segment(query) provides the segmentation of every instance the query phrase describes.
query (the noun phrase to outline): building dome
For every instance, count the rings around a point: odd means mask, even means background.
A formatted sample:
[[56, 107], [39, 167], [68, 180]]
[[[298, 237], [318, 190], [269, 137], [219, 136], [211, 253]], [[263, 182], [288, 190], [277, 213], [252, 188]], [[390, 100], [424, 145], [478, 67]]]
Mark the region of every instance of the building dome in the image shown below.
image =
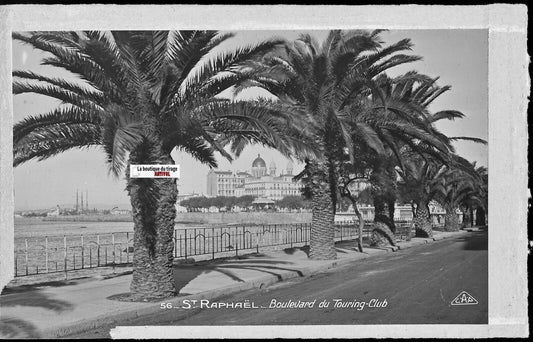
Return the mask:
[[271, 161], [269, 169], [270, 170], [270, 174], [271, 176], [275, 176], [276, 174], [276, 166], [274, 162], [275, 161]]
[[288, 175], [292, 175], [293, 171], [293, 164], [291, 160], [289, 160], [289, 161], [286, 168], [286, 172]]
[[266, 164], [264, 160], [261, 158], [259, 154], [258, 153], [258, 157], [254, 160], [252, 164], [252, 168], [266, 168]]
[[252, 176], [258, 178], [265, 176], [267, 172], [266, 164], [264, 160], [261, 158], [259, 154], [258, 153], [258, 157], [253, 161], [252, 166]]

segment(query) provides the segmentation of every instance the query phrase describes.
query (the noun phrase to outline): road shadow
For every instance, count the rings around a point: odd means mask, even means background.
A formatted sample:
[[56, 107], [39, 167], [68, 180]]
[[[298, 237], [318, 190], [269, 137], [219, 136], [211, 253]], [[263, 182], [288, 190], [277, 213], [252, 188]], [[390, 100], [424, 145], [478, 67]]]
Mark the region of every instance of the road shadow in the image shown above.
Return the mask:
[[57, 312], [61, 312], [73, 309], [73, 304], [59, 299], [52, 298], [42, 290], [35, 290], [22, 293], [12, 293], [14, 294], [0, 296], [0, 307], [4, 308], [7, 307], [21, 306], [34, 307], [39, 307]]
[[218, 262], [187, 265], [178, 265], [173, 267], [176, 292], [178, 292], [186, 286], [192, 281], [198, 277], [213, 272], [217, 272], [229, 277], [232, 281], [241, 282], [246, 282], [238, 274], [238, 270], [252, 270], [276, 276], [280, 281], [282, 278], [282, 272], [287, 271], [294, 272], [300, 276], [304, 276], [300, 270], [288, 267], [283, 267], [293, 263], [287, 261], [267, 260], [258, 260], [242, 258], [243, 259], [233, 260], [231, 262], [223, 263]]
[[[282, 272], [287, 271], [294, 272], [300, 276], [304, 274], [299, 270], [288, 266], [294, 263], [287, 261], [267, 259], [269, 255], [261, 253], [252, 253], [241, 256], [187, 263], [183, 262], [174, 266], [174, 275], [176, 291], [179, 291], [192, 281], [203, 274], [207, 274], [211, 272], [220, 272], [234, 281], [241, 282], [246, 281], [239, 277], [237, 270], [242, 269], [258, 271], [276, 276], [280, 280], [282, 280]], [[352, 250], [358, 252], [358, 244], [356, 240], [336, 241], [335, 246], [336, 252], [345, 254]], [[309, 257], [309, 245], [304, 246], [285, 248], [279, 251], [287, 255], [293, 255], [303, 252], [308, 259]], [[364, 248], [369, 248], [369, 244], [364, 244]]]
[[44, 287], [61, 287], [65, 286], [76, 285], [83, 281], [65, 280], [61, 280], [59, 281], [50, 281], [37, 283], [33, 284], [21, 285], [14, 287], [7, 287], [3, 289], [0, 295], [4, 295], [16, 293], [33, 291], [41, 289]]
[[[344, 241], [339, 241], [335, 242], [335, 248], [338, 253], [349, 253], [345, 250], [353, 250], [358, 252], [358, 244], [357, 240], [346, 240]], [[309, 258], [309, 254], [310, 248], [308, 244], [304, 246], [300, 247], [287, 248], [283, 249], [284, 254], [292, 255], [298, 251], [303, 251]], [[363, 248], [370, 248], [370, 246], [366, 239], [363, 239]]]
[[31, 339], [40, 337], [35, 326], [29, 322], [21, 319], [7, 316], [0, 318], [0, 339]]
[[471, 232], [470, 235], [461, 238], [457, 240], [466, 242], [463, 247], [464, 250], [488, 250], [488, 233], [485, 231], [482, 231], [478, 232]]
[[286, 248], [282, 250], [285, 254], [292, 255], [299, 251], [303, 252], [307, 255], [305, 256], [309, 256], [309, 245], [307, 245], [300, 247], [296, 247]]
[[[281, 274], [273, 271], [287, 271], [294, 272], [300, 276], [305, 275], [299, 270], [290, 268], [282, 267], [278, 267], [274, 266], [257, 264], [251, 265], [235, 264], [237, 265], [227, 265], [217, 268], [217, 271], [221, 272], [221, 269], [226, 268], [228, 272], [232, 269], [246, 269], [258, 271], [276, 276], [278, 280], [282, 280]], [[239, 280], [242, 281], [244, 280]]]

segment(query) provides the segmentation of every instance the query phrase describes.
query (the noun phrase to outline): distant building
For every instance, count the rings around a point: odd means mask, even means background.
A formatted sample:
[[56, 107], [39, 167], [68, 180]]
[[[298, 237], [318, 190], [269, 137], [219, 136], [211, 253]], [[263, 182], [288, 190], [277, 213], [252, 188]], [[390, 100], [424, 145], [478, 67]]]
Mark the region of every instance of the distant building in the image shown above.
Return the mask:
[[[412, 221], [413, 217], [413, 209], [410, 204], [405, 204], [401, 205], [397, 203], [395, 204], [394, 219], [396, 221]], [[435, 225], [444, 224], [444, 216], [446, 212], [439, 203], [435, 201], [431, 201], [428, 205], [432, 222]], [[373, 221], [375, 216], [375, 210], [374, 206], [370, 205], [363, 204], [357, 205], [358, 209], [362, 216], [365, 221]], [[347, 219], [343, 217], [343, 216], [353, 213], [353, 208], [354, 207], [350, 206], [347, 213], [339, 213], [340, 218], [337, 219]], [[462, 222], [462, 213], [459, 209], [455, 212], [459, 215], [460, 222]]]
[[241, 197], [245, 195], [245, 189], [244, 185], [242, 185], [234, 188], [234, 196], [237, 197]]
[[[431, 201], [428, 206], [429, 208], [433, 224], [443, 224], [445, 220], [444, 215], [446, 214], [446, 210], [437, 202], [435, 201]], [[459, 222], [462, 223], [463, 221], [463, 212], [457, 208], [455, 212], [459, 217]]]
[[[373, 206], [365, 204], [358, 204], [357, 208], [362, 215], [364, 220], [367, 221], [372, 221], [374, 218], [375, 214], [375, 210]], [[352, 210], [354, 209], [352, 208], [351, 208]]]
[[253, 160], [251, 167], [251, 172], [240, 172], [234, 173], [230, 171], [222, 171], [210, 170], [207, 176], [207, 196], [234, 196], [238, 197], [246, 195], [251, 195], [260, 198], [265, 198], [271, 200], [280, 200], [284, 197], [293, 195], [296, 196], [301, 194], [302, 183], [298, 181], [293, 181], [293, 164], [289, 161], [285, 172], [276, 175], [277, 168], [275, 162], [271, 162], [268, 169], [265, 161], [259, 156]]
[[177, 203], [181, 202], [182, 201], [190, 199], [190, 198], [199, 197], [203, 196], [203, 194], [195, 193], [194, 192], [190, 194], [178, 194], [177, 199]]
[[394, 219], [394, 220], [399, 221], [411, 221], [413, 218], [413, 213], [412, 208], [410, 204], [405, 205], [401, 205], [395, 204]]
[[260, 178], [266, 175], [267, 174], [267, 170], [265, 161], [261, 158], [259, 154], [258, 153], [258, 157], [252, 162], [252, 176], [255, 178]]
[[178, 213], [184, 213], [188, 211], [186, 207], [180, 205], [181, 202], [195, 197], [201, 197], [205, 195], [201, 194], [200, 194], [193, 192], [194, 193], [186, 194], [178, 194], [176, 204], [176, 209]]
[[352, 181], [349, 187], [349, 189], [354, 197], [358, 197], [362, 191], [371, 186], [370, 182], [366, 179], [357, 179], [353, 181]]
[[177, 213], [184, 213], [188, 212], [187, 208], [182, 206], [178, 204], [176, 204], [176, 209]]
[[56, 207], [57, 208], [52, 209], [48, 212], [46, 216], [50, 217], [59, 216], [60, 214], [60, 208], [58, 204]]
[[430, 214], [435, 215], [442, 215], [446, 214], [446, 211], [438, 202], [434, 201], [430, 201], [430, 202], [428, 205], [430, 212]]
[[[410, 205], [403, 205], [395, 204], [394, 219], [396, 221], [411, 221], [413, 217], [412, 213], [412, 209]], [[363, 204], [358, 204], [357, 207], [362, 216], [365, 221], [373, 221], [375, 217], [375, 209], [373, 205]], [[350, 205], [347, 212], [338, 212], [339, 216], [338, 220], [350, 220], [353, 216], [354, 211], [352, 205]], [[344, 218], [342, 217], [348, 215], [348, 218]]]
[[248, 173], [244, 172], [240, 172], [234, 173], [231, 171], [218, 171], [213, 169], [208, 172], [207, 178], [207, 195], [212, 197], [217, 196], [240, 196], [235, 193], [235, 189], [243, 185], [246, 177], [251, 177]]
[[110, 214], [115, 215], [124, 215], [131, 214], [131, 210], [125, 209], [120, 209], [116, 207], [112, 209], [111, 208]]
[[256, 199], [252, 202], [252, 206], [253, 206], [259, 209], [268, 209], [272, 207], [275, 203], [274, 200], [273, 200], [266, 198], [261, 197]]

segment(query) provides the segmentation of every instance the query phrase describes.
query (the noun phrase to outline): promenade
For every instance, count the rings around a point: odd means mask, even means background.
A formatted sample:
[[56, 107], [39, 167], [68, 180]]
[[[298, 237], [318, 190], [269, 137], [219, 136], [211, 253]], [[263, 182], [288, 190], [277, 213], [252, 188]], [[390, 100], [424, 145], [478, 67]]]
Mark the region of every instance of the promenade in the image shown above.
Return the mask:
[[305, 248], [289, 248], [284, 250], [244, 255], [237, 257], [198, 262], [190, 264], [176, 264], [175, 269], [175, 282], [180, 296], [156, 302], [131, 302], [119, 300], [129, 292], [131, 272], [102, 277], [92, 277], [5, 288], [0, 297], [0, 337], [11, 338], [62, 337], [119, 321], [160, 312], [162, 302], [177, 306], [181, 305], [184, 300], [216, 299], [226, 295], [254, 288], [262, 288], [281, 281], [296, 277], [302, 277], [372, 257], [423, 244], [468, 233], [464, 231], [454, 233], [436, 232], [434, 238], [414, 238], [408, 242], [401, 242], [395, 248], [365, 248], [363, 253], [356, 251], [354, 241], [347, 241], [336, 244], [338, 260], [320, 261], [309, 260]]

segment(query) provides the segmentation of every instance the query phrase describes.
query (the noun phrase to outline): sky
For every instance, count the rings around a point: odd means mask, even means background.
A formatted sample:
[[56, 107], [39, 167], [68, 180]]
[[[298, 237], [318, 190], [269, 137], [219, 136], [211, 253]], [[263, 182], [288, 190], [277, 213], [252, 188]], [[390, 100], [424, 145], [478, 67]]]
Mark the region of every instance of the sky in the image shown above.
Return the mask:
[[[414, 44], [412, 54], [423, 56], [423, 60], [391, 69], [387, 74], [395, 76], [414, 70], [432, 77], [440, 77], [437, 83], [442, 86], [450, 84], [451, 90], [440, 96], [430, 107], [431, 112], [449, 109], [461, 111], [467, 117], [454, 121], [439, 121], [436, 127], [449, 136], [470, 136], [488, 140], [488, 30], [395, 30], [382, 33], [382, 38], [387, 45], [409, 37]], [[14, 168], [14, 186], [15, 210], [43, 209], [57, 206], [72, 206], [76, 200], [76, 189], [89, 191], [89, 207], [109, 208], [117, 206], [125, 209], [129, 207], [129, 201], [125, 188], [124, 176], [117, 178], [109, 174], [104, 153], [98, 148], [74, 149], [40, 162], [32, 160]], [[206, 176], [210, 167], [200, 164], [187, 154], [174, 151], [172, 155], [175, 161], [181, 168], [181, 177], [178, 181], [179, 194], [206, 193]], [[248, 146], [239, 158], [230, 163], [221, 156], [217, 156], [220, 170], [250, 171], [252, 162], [259, 153], [269, 166], [272, 161], [277, 165], [277, 172], [286, 169], [288, 160], [276, 151], [259, 146]], [[28, 70], [56, 77], [71, 77], [68, 72], [39, 64], [44, 54], [27, 46], [13, 41], [13, 70]], [[35, 94], [14, 95], [14, 105], [13, 119], [15, 123], [30, 115], [45, 113], [57, 106], [57, 101]], [[303, 31], [237, 31], [236, 36], [219, 48], [227, 50], [276, 36], [295, 40]], [[454, 143], [458, 154], [483, 166], [488, 166], [488, 146], [464, 141]], [[321, 40], [327, 35], [327, 31], [306, 31]], [[294, 173], [303, 170], [303, 165], [294, 161]]]

